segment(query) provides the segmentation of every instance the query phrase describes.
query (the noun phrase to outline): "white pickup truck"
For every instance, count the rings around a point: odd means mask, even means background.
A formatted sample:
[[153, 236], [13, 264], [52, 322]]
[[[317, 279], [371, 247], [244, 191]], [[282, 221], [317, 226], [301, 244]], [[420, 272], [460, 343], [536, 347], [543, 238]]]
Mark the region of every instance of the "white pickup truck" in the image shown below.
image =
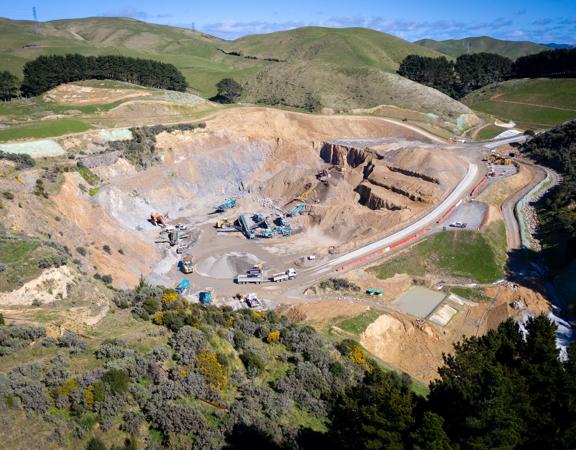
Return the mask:
[[295, 278], [297, 274], [295, 270], [296, 269], [290, 268], [283, 272], [272, 275], [270, 279], [271, 281], [276, 282], [280, 282], [294, 279]]

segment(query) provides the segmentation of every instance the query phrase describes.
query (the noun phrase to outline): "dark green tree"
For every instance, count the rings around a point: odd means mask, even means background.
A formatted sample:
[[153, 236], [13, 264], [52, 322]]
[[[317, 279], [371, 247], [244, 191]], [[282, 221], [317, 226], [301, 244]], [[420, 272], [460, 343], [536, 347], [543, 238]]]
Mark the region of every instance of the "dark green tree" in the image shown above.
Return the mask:
[[429, 411], [425, 411], [420, 425], [410, 436], [414, 450], [453, 450], [450, 440], [443, 428], [444, 419], [436, 414]]
[[434, 88], [452, 97], [458, 97], [458, 81], [453, 63], [444, 57], [437, 58], [425, 57], [417, 55], [408, 55], [402, 62], [398, 70], [398, 74], [424, 85]]
[[526, 339], [518, 326], [511, 318], [484, 336], [468, 338], [456, 345], [454, 355], [445, 356], [445, 365], [439, 371], [440, 379], [432, 383], [429, 399], [429, 408], [444, 418], [446, 431], [452, 442], [463, 448], [562, 448], [560, 435], [567, 430], [569, 422], [566, 418], [567, 405], [572, 399], [566, 395], [566, 374], [556, 347], [556, 326], [544, 316], [527, 321], [526, 328], [528, 333]]
[[243, 90], [242, 86], [237, 82], [233, 79], [229, 78], [225, 78], [216, 84], [218, 94], [215, 99], [222, 103], [234, 103], [239, 100], [242, 94]]
[[484, 53], [469, 54], [462, 55], [457, 58], [455, 65], [455, 69], [458, 79], [458, 96], [462, 97], [471, 92], [492, 83], [506, 80], [510, 77], [512, 68], [512, 61], [505, 57], [496, 54]]
[[408, 386], [404, 384], [398, 376], [390, 372], [384, 372], [375, 366], [367, 376], [363, 383], [353, 387], [336, 399], [331, 415], [332, 422], [329, 437], [332, 448], [345, 449], [359, 449], [402, 448], [414, 423], [413, 411], [414, 407], [414, 401], [413, 396]]
[[576, 49], [557, 49], [555, 50], [544, 51], [537, 54], [521, 57], [516, 60], [513, 66], [514, 78], [559, 77], [576, 77]]
[[0, 100], [6, 101], [16, 97], [20, 95], [20, 83], [17, 77], [7, 71], [0, 71]]

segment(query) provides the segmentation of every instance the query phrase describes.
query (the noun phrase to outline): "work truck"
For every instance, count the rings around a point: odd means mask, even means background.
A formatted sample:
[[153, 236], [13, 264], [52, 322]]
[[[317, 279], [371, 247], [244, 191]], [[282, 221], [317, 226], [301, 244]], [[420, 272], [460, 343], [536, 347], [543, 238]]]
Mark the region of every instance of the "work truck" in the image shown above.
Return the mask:
[[290, 268], [283, 272], [275, 274], [270, 277], [270, 281], [275, 282], [280, 282], [294, 279], [297, 275], [295, 270], [294, 268]]

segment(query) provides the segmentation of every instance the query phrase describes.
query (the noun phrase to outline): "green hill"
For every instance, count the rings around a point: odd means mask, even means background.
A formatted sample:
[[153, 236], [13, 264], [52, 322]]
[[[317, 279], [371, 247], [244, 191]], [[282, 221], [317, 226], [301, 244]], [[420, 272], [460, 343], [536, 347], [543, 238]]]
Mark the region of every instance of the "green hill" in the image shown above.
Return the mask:
[[338, 29], [317, 27], [306, 27], [293, 30], [285, 31], [262, 35], [255, 35], [244, 37], [230, 43], [228, 47], [247, 55], [263, 58], [274, 58], [291, 61], [315, 61], [342, 66], [353, 67], [373, 68], [390, 72], [395, 72], [404, 58], [411, 54], [434, 57], [439, 55], [435, 50], [423, 49], [402, 39], [374, 30], [362, 28], [342, 28]]
[[151, 24], [136, 20], [121, 18], [87, 18], [40, 23], [0, 19], [0, 65], [20, 76], [25, 62], [44, 54], [64, 54], [73, 52], [88, 55], [115, 54], [153, 59], [173, 64], [183, 72], [193, 92], [208, 98], [216, 94], [215, 83], [228, 76], [245, 84], [244, 101], [274, 103], [306, 108], [312, 102], [337, 110], [349, 111], [356, 108], [369, 108], [385, 104], [427, 113], [432, 112], [454, 123], [461, 114], [472, 113], [467, 107], [429, 88], [399, 77], [395, 72], [403, 58], [410, 54], [438, 57], [439, 53], [377, 31], [359, 28], [337, 29], [310, 27], [275, 33], [249, 36], [233, 41], [226, 41], [187, 29]]
[[502, 119], [514, 121], [526, 128], [540, 128], [554, 126], [569, 120], [576, 119], [576, 79], [519, 79], [490, 85], [470, 94], [462, 101], [476, 111], [486, 113]]
[[463, 54], [485, 52], [498, 54], [514, 60], [520, 57], [541, 52], [549, 49], [545, 46], [526, 41], [511, 41], [495, 39], [486, 36], [474, 37], [456, 40], [450, 40], [438, 41], [430, 39], [425, 39], [417, 41], [414, 43], [426, 48], [431, 49], [455, 58]]

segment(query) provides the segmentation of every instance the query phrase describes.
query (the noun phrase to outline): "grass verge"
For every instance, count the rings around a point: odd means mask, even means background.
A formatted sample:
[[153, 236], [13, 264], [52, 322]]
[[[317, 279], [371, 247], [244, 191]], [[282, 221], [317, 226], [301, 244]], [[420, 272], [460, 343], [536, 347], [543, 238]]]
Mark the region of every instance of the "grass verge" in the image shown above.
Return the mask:
[[22, 139], [39, 139], [59, 136], [72, 133], [77, 133], [86, 131], [90, 129], [89, 125], [79, 120], [66, 118], [62, 119], [42, 121], [31, 124], [18, 126], [0, 130], [0, 142]]

